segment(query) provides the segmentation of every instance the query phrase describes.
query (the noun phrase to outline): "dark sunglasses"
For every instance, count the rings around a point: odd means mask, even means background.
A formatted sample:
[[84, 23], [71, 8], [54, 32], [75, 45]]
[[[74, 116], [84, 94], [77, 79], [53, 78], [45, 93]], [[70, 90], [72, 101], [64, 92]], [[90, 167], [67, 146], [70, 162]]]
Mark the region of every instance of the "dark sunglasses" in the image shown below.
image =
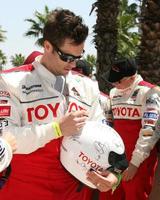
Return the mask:
[[54, 45], [54, 48], [57, 53], [58, 54], [60, 59], [65, 62], [69, 62], [68, 63], [79, 60], [81, 58], [82, 58], [83, 55], [85, 51], [84, 49], [82, 53], [80, 56], [76, 56], [69, 54], [67, 54], [63, 52], [57, 47]]

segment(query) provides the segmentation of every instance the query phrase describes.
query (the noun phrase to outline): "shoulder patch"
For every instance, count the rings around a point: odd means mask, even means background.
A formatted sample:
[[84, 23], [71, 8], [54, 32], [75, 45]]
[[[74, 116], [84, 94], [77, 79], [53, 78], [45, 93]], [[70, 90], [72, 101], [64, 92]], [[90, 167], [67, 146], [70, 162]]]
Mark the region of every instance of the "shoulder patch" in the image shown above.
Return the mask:
[[11, 108], [10, 106], [5, 105], [1, 105], [0, 108], [0, 117], [5, 117], [10, 116]]
[[147, 86], [145, 87], [152, 88], [156, 86], [148, 82], [144, 81], [140, 81], [138, 85], [143, 86]]
[[33, 65], [31, 64], [27, 65], [23, 65], [18, 67], [16, 67], [9, 69], [0, 71], [1, 74], [11, 73], [12, 72], [21, 72], [19, 71], [23, 72], [22, 71], [24, 72], [33, 71], [34, 69]]

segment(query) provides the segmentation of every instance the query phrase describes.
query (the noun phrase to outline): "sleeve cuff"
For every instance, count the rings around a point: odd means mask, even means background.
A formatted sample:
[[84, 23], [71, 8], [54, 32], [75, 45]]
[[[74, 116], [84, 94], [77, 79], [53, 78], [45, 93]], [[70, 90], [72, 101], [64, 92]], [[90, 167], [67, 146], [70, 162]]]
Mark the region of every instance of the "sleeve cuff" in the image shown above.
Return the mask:
[[141, 157], [138, 155], [134, 156], [133, 156], [130, 162], [138, 168], [143, 161]]

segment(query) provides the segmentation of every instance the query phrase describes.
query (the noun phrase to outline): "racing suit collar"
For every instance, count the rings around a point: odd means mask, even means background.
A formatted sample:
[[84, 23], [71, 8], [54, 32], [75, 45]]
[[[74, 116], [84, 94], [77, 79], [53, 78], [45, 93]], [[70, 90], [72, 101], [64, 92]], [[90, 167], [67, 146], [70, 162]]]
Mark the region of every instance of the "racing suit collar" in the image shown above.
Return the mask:
[[36, 56], [36, 60], [33, 63], [33, 67], [34, 65], [35, 69], [43, 81], [48, 82], [50, 84], [57, 90], [61, 93], [63, 92], [65, 79], [64, 78], [63, 76], [56, 76], [43, 66], [40, 62], [40, 60], [42, 56], [38, 56], [37, 58]]
[[56, 76], [53, 74], [45, 67], [40, 63], [40, 60], [42, 56], [38, 56], [38, 58], [37, 56], [34, 62], [33, 63], [33, 67], [34, 65], [35, 69], [38, 73], [42, 79], [43, 80], [48, 80], [46, 81], [53, 83], [51, 84], [55, 84], [56, 80]]
[[122, 93], [122, 94], [126, 93], [130, 93], [133, 89], [139, 82], [143, 80], [141, 76], [138, 74], [137, 74], [135, 79], [131, 86], [128, 87], [124, 89], [116, 89], [118, 93]]

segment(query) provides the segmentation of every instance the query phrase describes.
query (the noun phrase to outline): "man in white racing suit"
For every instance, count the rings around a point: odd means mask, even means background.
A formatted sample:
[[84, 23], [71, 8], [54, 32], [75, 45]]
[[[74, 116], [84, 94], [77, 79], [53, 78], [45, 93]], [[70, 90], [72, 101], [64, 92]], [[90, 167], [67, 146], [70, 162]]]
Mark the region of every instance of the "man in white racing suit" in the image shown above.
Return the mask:
[[[0, 192], [0, 198], [4, 200], [9, 200], [14, 196], [15, 199], [32, 200], [52, 200], [56, 199], [63, 200], [86, 200], [91, 199], [92, 190], [84, 186], [81, 191], [77, 192], [79, 182], [65, 170], [59, 160], [61, 140], [62, 136], [68, 136], [76, 133], [82, 128], [85, 123], [86, 119], [91, 120], [98, 120], [102, 121], [104, 118], [99, 102], [99, 90], [93, 85], [91, 80], [82, 78], [68, 73], [75, 65], [75, 61], [80, 58], [83, 51], [85, 39], [88, 33], [88, 28], [82, 22], [81, 18], [68, 10], [59, 9], [50, 13], [45, 27], [43, 37], [44, 54], [40, 57], [32, 64], [26, 65], [6, 71], [1, 74], [0, 85], [0, 100], [6, 103], [1, 104], [1, 117], [7, 119], [7, 125], [2, 132], [11, 132], [17, 138], [17, 148], [11, 164], [12, 171], [8, 180]], [[87, 175], [94, 185], [98, 184], [97, 188], [102, 191], [106, 191], [112, 188], [113, 184], [117, 183], [117, 179], [114, 174], [110, 173], [106, 177], [99, 175], [94, 172], [89, 172]], [[62, 34], [57, 33], [57, 25], [60, 30]], [[69, 30], [75, 27], [74, 31]], [[65, 77], [67, 75], [66, 84]], [[68, 85], [67, 89], [64, 87]]]
[[159, 137], [155, 130], [155, 125], [157, 121], [158, 117], [160, 113], [160, 100], [159, 96], [155, 90], [153, 85], [144, 81], [141, 76], [137, 74], [137, 66], [134, 59], [123, 59], [115, 62], [112, 67], [110, 72], [109, 81], [115, 86], [110, 92], [111, 104], [113, 113], [114, 121], [114, 128], [121, 136], [124, 142], [126, 150], [127, 158], [129, 161], [129, 166], [123, 173], [123, 180], [121, 186], [117, 189], [113, 195], [109, 195], [108, 197], [110, 200], [114, 199], [117, 200], [147, 200], [151, 191], [155, 169], [157, 162], [157, 158], [156, 149], [152, 147], [154, 147]]

